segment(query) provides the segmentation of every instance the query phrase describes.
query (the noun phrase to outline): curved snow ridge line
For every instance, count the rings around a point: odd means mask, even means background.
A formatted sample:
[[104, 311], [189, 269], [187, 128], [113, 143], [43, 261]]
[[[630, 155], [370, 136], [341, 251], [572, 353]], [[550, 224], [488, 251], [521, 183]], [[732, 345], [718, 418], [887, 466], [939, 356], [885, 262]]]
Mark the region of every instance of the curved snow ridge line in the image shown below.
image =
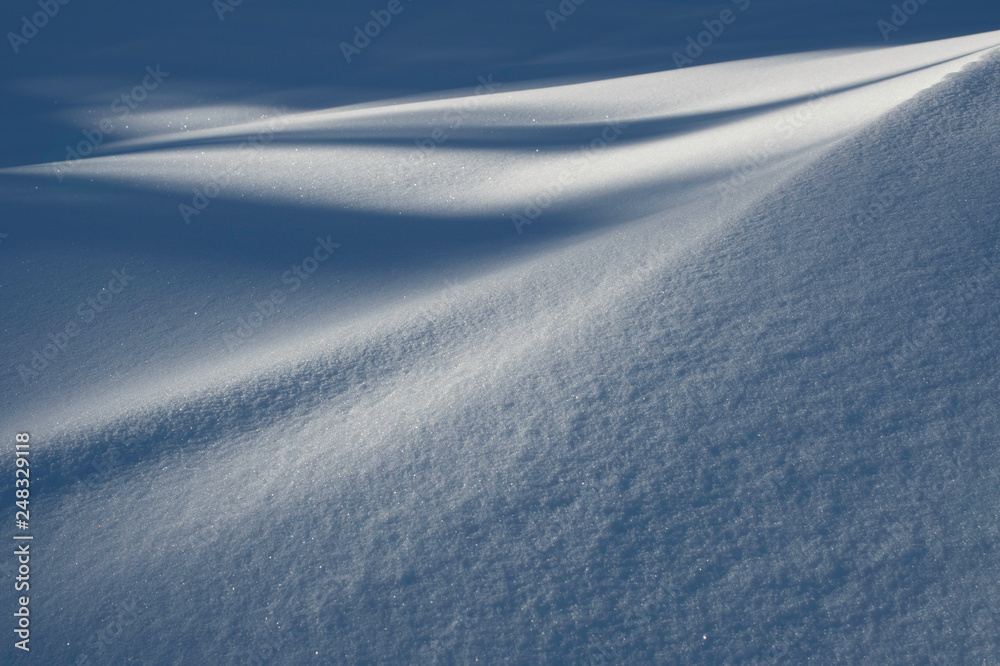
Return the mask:
[[[126, 394], [106, 400], [104, 404], [131, 404], [135, 406], [134, 395], [150, 395], [148, 400], [165, 405], [177, 405], [164, 407], [169, 410], [178, 408], [192, 397], [183, 391], [177, 392], [170, 389], [171, 386], [187, 386], [200, 384], [204, 387], [211, 386], [225, 386], [234, 382], [256, 382], [255, 374], [268, 364], [261, 366], [257, 364], [245, 365], [234, 363], [228, 363], [207, 372], [199, 371], [197, 381], [187, 373], [178, 376], [174, 379], [159, 383], [159, 388], [151, 396], [148, 392], [149, 386], [137, 387], [130, 390]], [[294, 353], [283, 357], [283, 362], [295, 363], [302, 356]], [[83, 410], [92, 414], [107, 413], [104, 406]], [[383, 325], [369, 322], [368, 326], [374, 329]], [[341, 331], [350, 338], [352, 331]], [[321, 341], [317, 348], [324, 348]]]
[[[355, 358], [375, 357], [378, 346], [407, 347], [406, 340], [416, 332], [429, 328], [457, 335], [465, 330], [496, 328], [495, 319], [505, 317], [503, 309], [518, 301], [528, 313], [537, 311], [542, 304], [529, 302], [527, 277], [542, 271], [552, 272], [551, 265], [586, 241], [580, 240], [567, 245], [532, 253], [517, 262], [447, 287], [442, 291], [417, 294], [418, 298], [363, 313], [353, 320], [300, 322], [296, 334], [286, 339], [269, 339], [261, 336], [242, 347], [237, 355], [222, 355], [222, 359], [166, 373], [159, 371], [155, 380], [135, 380], [96, 395], [92, 392], [65, 405], [45, 408], [50, 415], [48, 429], [61, 433], [58, 438], [71, 442], [90, 424], [116, 423], [123, 415], [139, 418], [150, 404], [159, 412], [180, 413], [188, 403], [214, 399], [218, 395], [243, 391], [247, 386], [282, 375], [290, 368], [306, 365], [336, 354], [343, 368], [355, 367]], [[498, 300], [497, 291], [509, 296]], [[696, 201], [690, 204], [694, 209], [702, 206]], [[558, 284], [559, 276], [552, 276], [551, 281]], [[599, 248], [596, 255], [607, 251]]]
[[[793, 110], [806, 103], [870, 87], [984, 52], [989, 49], [978, 49], [943, 60], [872, 78], [749, 105], [651, 116], [630, 116], [611, 120], [608, 113], [599, 118], [585, 119], [569, 117], [562, 121], [544, 117], [527, 122], [517, 119], [504, 123], [477, 98], [467, 98], [442, 115], [436, 108], [424, 113], [414, 112], [392, 119], [392, 123], [357, 122], [339, 123], [339, 115], [325, 116], [320, 123], [298, 114], [293, 117], [276, 116], [263, 126], [254, 124], [191, 132], [185, 135], [148, 139], [135, 139], [111, 144], [95, 152], [95, 156], [123, 155], [141, 151], [220, 147], [257, 144], [292, 145], [356, 145], [364, 147], [425, 145], [444, 150], [506, 148], [575, 149], [602, 135], [608, 127], [628, 129], [617, 141], [626, 144], [661, 139], [736, 123], [775, 111]], [[512, 116], [523, 116], [527, 105], [510, 106]], [[539, 109], [537, 115], [544, 116], [547, 109]]]
[[[192, 396], [186, 395], [181, 395], [175, 404], [173, 401], [168, 402], [171, 406], [164, 405], [157, 409], [166, 409], [168, 414], [176, 412], [177, 413], [184, 411], [186, 405], [191, 405]], [[247, 383], [266, 381], [251, 373], [245, 377], [243, 381]], [[238, 400], [229, 400], [230, 406], [235, 407], [242, 403]], [[280, 367], [271, 371], [280, 375], [283, 371]], [[184, 385], [189, 385], [190, 378], [183, 381]], [[227, 388], [235, 391], [240, 389], [226, 386]], [[289, 361], [292, 362], [301, 362], [301, 358], [297, 361]], [[221, 398], [223, 401], [227, 398]], [[206, 410], [208, 413], [212, 410]], [[520, 336], [523, 332], [518, 334]]]
[[[547, 131], [567, 131], [573, 138], [607, 122], [686, 125], [705, 116], [726, 117], [743, 109], [761, 109], [790, 103], [809, 94], [806, 83], [822, 79], [830, 90], [862, 87], [972, 55], [1000, 43], [1000, 33], [985, 33], [923, 44], [851, 52], [833, 51], [761, 58], [642, 75], [505, 92], [501, 81], [482, 85], [472, 95], [420, 101], [391, 101], [360, 109], [341, 107], [323, 110], [273, 114], [272, 118], [207, 129], [136, 138], [104, 144], [97, 152], [103, 157], [132, 151], [192, 147], [244, 141], [251, 137], [295, 141], [326, 139], [343, 141], [414, 140], [425, 139], [428, 128], [447, 129], [452, 145], [488, 130], [499, 133], [488, 141], [501, 144], [515, 136], [526, 141]], [[164, 118], [172, 118], [185, 110], [164, 111]]]
[[[497, 404], [497, 392], [512, 398], [519, 390], [519, 377], [579, 347], [596, 329], [596, 319], [608, 317], [648, 291], [650, 280], [656, 279], [677, 254], [697, 238], [650, 254], [625, 270], [602, 276], [603, 284], [585, 290], [587, 295], [570, 294], [568, 300], [541, 308], [533, 316], [497, 327], [497, 321], [510, 318], [501, 311], [488, 313], [493, 321], [469, 320], [468, 306], [460, 301], [450, 304], [460, 311], [453, 316], [418, 312], [400, 322], [395, 334], [386, 333], [382, 326], [368, 348], [341, 349], [336, 359], [325, 350], [246, 378], [242, 383], [219, 388], [206, 396], [207, 387], [166, 404], [156, 403], [143, 413], [120, 414], [110, 423], [92, 423], [52, 441], [53, 446], [62, 452], [64, 442], [83, 443], [91, 450], [73, 454], [71, 463], [56, 471], [57, 464], [46, 462], [54, 479], [70, 479], [82, 460], [99, 455], [130, 429], [149, 429], [146, 439], [158, 440], [163, 432], [177, 433], [170, 441], [159, 441], [155, 450], [122, 453], [121, 463], [102, 477], [102, 482], [134, 474], [138, 468], [154, 474], [160, 464], [170, 468], [194, 455], [200, 466], [221, 472], [231, 465], [243, 466], [272, 450], [271, 443], [288, 439], [298, 442], [292, 459], [296, 465], [325, 465], [329, 458], [381, 450], [405, 439], [413, 427], [426, 427], [451, 413], [483, 403]], [[575, 257], [564, 259], [548, 271], [558, 279], [569, 263], [590, 264], [598, 257]], [[524, 278], [518, 275], [506, 277], [507, 289], [522, 291]], [[446, 344], [435, 344], [433, 329], [443, 329], [454, 335]], [[584, 255], [608, 255], [602, 243], [594, 242]], [[474, 338], [467, 333], [483, 329], [484, 334]], [[330, 442], [309, 447], [302, 442]], [[282, 483], [270, 470], [275, 483]]]
[[[224, 448], [199, 458], [191, 469], [179, 470], [184, 461], [170, 460], [166, 469], [149, 469], [139, 478], [130, 475], [115, 487], [113, 511], [94, 508], [95, 502], [83, 502], [80, 509], [63, 511], [59, 533], [71, 543], [87, 536], [88, 531], [73, 522], [78, 517], [84, 525], [97, 521], [123, 528], [109, 530], [113, 544], [129, 542], [117, 567], [138, 579], [145, 571], [128, 567], [150, 555], [187, 558], [212, 557], [211, 553], [198, 550], [215, 542], [236, 526], [253, 525], [255, 534], [266, 530], [276, 509], [302, 511], [303, 502], [344, 497], [330, 489], [360, 470], [342, 454], [355, 452], [362, 447], [384, 447], [386, 454], [371, 464], [392, 466], [389, 456], [397, 452], [385, 444], [403, 445], [411, 431], [437, 426], [457, 408], [479, 410], [491, 404], [503, 408], [504, 398], [520, 388], [516, 376], [491, 382], [483, 394], [475, 392], [476, 383], [492, 376], [474, 372], [483, 361], [472, 356], [473, 374], [464, 374], [465, 367], [457, 367], [451, 377], [435, 377], [426, 372], [394, 387], [390, 394], [357, 404], [362, 413], [352, 416], [327, 410], [322, 402], [314, 402], [315, 408], [287, 417], [257, 431], [234, 435]], [[576, 289], [577, 302], [567, 306], [563, 314], [578, 312], [587, 304], [602, 312], [609, 298], [616, 302], [613, 288], [598, 289], [601, 298], [591, 302], [588, 294]], [[639, 299], [648, 294], [648, 280], [661, 277], [656, 258], [647, 264], [649, 271], [633, 271], [637, 289], [627, 290]], [[553, 350], [550, 343], [519, 367], [542, 360], [550, 367], [558, 365], [545, 358]], [[785, 197], [779, 195], [762, 205], [761, 215], [785, 210], [773, 206]], [[854, 159], [849, 145], [833, 159], [850, 164]], [[429, 520], [427, 507], [406, 516], [410, 520]], [[566, 338], [539, 329], [538, 338], [557, 342]], [[584, 345], [585, 352], [600, 353], [597, 336]], [[738, 300], [740, 287], [732, 284], [732, 290], [722, 298], [727, 301]], [[797, 205], [806, 204], [803, 213], [807, 218], [816, 212], [807, 199], [800, 199]], [[459, 489], [449, 489], [457, 502], [444, 508], [458, 511]], [[721, 247], [731, 253], [741, 251], [731, 239]], [[709, 235], [705, 251], [712, 254], [716, 239]], [[455, 400], [435, 393], [439, 389], [460, 396]], [[568, 329], [579, 330], [579, 319], [568, 323]], [[426, 393], [432, 396], [426, 411], [423, 406]], [[430, 497], [430, 489], [424, 486], [423, 497]], [[922, 110], [914, 104], [906, 113]], [[495, 374], [499, 368], [491, 366], [485, 370]]]
[[[307, 467], [322, 468], [358, 453], [389, 451], [415, 428], [425, 428], [455, 412], [486, 403], [500, 405], [519, 391], [518, 378], [551, 359], [573, 351], [594, 329], [592, 318], [604, 316], [619, 303], [621, 294], [643, 282], [661, 267], [646, 261], [634, 274], [585, 296], [576, 296], [560, 308], [546, 308], [538, 315], [475, 338], [461, 337], [449, 348], [426, 353], [425, 333], [414, 330], [401, 348], [396, 341], [383, 340], [378, 350], [357, 352], [356, 363], [377, 365], [369, 388], [364, 381], [343, 377], [341, 361], [322, 357], [253, 381], [251, 385], [170, 408], [155, 405], [146, 414], [123, 416], [117, 422], [68, 433], [50, 443], [59, 452], [46, 458], [47, 482], [54, 489], [80, 490], [76, 470], [99, 467], [109, 448], [115, 450], [114, 463], [81, 489], [111, 487], [127, 495], [149, 486], [167, 487], [162, 473], [192, 484], [192, 477], [177, 471], [179, 464], [209, 477], [250, 466], [256, 469], [253, 495], [264, 498], [280, 487], [288, 494], [287, 474]], [[263, 508], [245, 499], [238, 501], [222, 496], [214, 506], [224, 508], [237, 504], [245, 514]], [[62, 446], [66, 439], [83, 445], [86, 450], [70, 452]], [[184, 493], [192, 509], [206, 498]], [[280, 445], [281, 460], [270, 460]], [[121, 443], [126, 434], [135, 442]]]
[[[255, 340], [240, 350], [240, 354], [194, 369], [187, 367], [164, 378], [162, 371], [152, 386], [146, 381], [133, 382], [97, 397], [89, 396], [53, 414], [51, 420], [62, 425], [53, 428], [53, 437], [40, 451], [66, 452], [90, 440], [105, 440], [129, 429], [128, 423], [143, 421], [163, 425], [176, 418], [192, 419], [186, 427], [171, 422], [170, 429], [183, 429], [188, 435], [210, 435], [220, 427], [238, 427], [241, 416], [219, 421], [217, 414], [246, 413], [245, 407], [277, 409], [277, 417], [296, 408], [287, 398], [302, 393], [295, 389], [307, 386], [325, 396], [343, 393], [347, 384], [353, 386], [381, 380], [390, 372], [408, 372], [431, 330], [447, 329], [450, 335], [461, 335], [464, 330], [485, 328], [483, 321], [491, 304], [481, 286], [490, 280], [489, 276], [449, 288], [446, 296], [434, 295], [370, 313], [347, 324], [339, 323], [334, 327], [321, 323], [287, 340]], [[478, 309], [469, 304], [472, 298], [484, 303]]]
[[[530, 149], [532, 138], [525, 136], [523, 145], [483, 144], [474, 148], [453, 149], [442, 135], [431, 156], [405, 141], [376, 149], [362, 144], [271, 143], [245, 155], [233, 147], [217, 146], [133, 153], [91, 159], [74, 167], [69, 177], [101, 178], [125, 186], [155, 182], [161, 191], [173, 189], [190, 200], [191, 189], [228, 174], [220, 198], [393, 215], [446, 216], [512, 215], [558, 185], [561, 189], [556, 209], [585, 205], [596, 191], [627, 197], [636, 186], [666, 185], [676, 189], [692, 178], [723, 177], [745, 164], [751, 155], [766, 152], [772, 161], [822, 146], [868, 124], [978, 55], [968, 55], [970, 41], [921, 44], [925, 68], [912, 69], [922, 63], [898, 62], [888, 74], [910, 73], [824, 97], [814, 82], [857, 82], [884, 71], [882, 51], [836, 55], [787, 64], [795, 71], [750, 72], [741, 80], [738, 68], [723, 69], [722, 81], [733, 80], [739, 89], [737, 109], [759, 100], [758, 85], [782, 86], [798, 101], [790, 106], [781, 103], [729, 118], [707, 115], [686, 128], [636, 128], [638, 143], [625, 143], [630, 127], [612, 125], [620, 118], [633, 118], [627, 96], [619, 99], [619, 112], [606, 115], [608, 124], [587, 143], [570, 148], [560, 139], [552, 146]], [[666, 73], [657, 89], [636, 91], [636, 98], [650, 97], [661, 104], [677, 96], [702, 94], [699, 88], [682, 93], [665, 83], [672, 73]], [[482, 116], [483, 128], [502, 127], [511, 121], [498, 114]], [[537, 103], [526, 99], [520, 112], [530, 119], [538, 112]], [[704, 96], [720, 95], [712, 86]], [[996, 35], [990, 35], [990, 46], [996, 46]], [[702, 113], [715, 113], [702, 105]]]
[[[321, 329], [282, 343], [278, 351], [271, 342], [245, 354], [267, 361], [192, 370], [154, 386], [136, 384], [99, 398], [89, 406], [77, 403], [66, 410], [76, 416], [76, 423], [66, 421], [49, 436], [42, 450], [53, 487], [76, 480], [77, 470], [90, 468], [112, 448], [119, 462], [102, 477], [109, 481], [137, 466], [155, 465], [172, 455], [196, 455], [211, 449], [213, 456], [240, 455], [238, 444], [263, 429], [288, 430], [288, 422], [324, 422], [368, 448], [392, 441], [400, 432], [393, 424], [374, 429], [368, 424], [372, 414], [391, 414], [408, 424], [403, 415], [438, 414], [467, 402], [484, 387], [501, 387], [506, 379], [572, 347], [593, 325], [592, 318], [607, 316], [692, 241], [689, 237], [630, 266], [625, 252], [620, 251], [619, 270], [597, 276], [584, 296], [559, 292], [562, 273], [576, 271], [608, 254], [605, 238], [579, 244], [575, 250], [560, 249], [521, 265], [452, 289], [444, 298], [434, 295], [378, 316], [345, 339]], [[544, 273], [544, 283], [533, 285], [524, 277]], [[414, 386], [420, 387], [419, 406], [414, 407]], [[532, 295], [541, 292], [554, 294], [538, 302]], [[141, 444], [157, 440], [156, 448]], [[510, 309], [522, 314], [512, 319]]]
[[[431, 139], [447, 144], [444, 149], [495, 145], [499, 147], [547, 145], [575, 147], [599, 135], [610, 122], [629, 127], [621, 143], [644, 141], [736, 122], [772, 111], [795, 107], [816, 98], [828, 97], [872, 86], [980, 53], [988, 49], [975, 49], [940, 60], [859, 80], [828, 85], [822, 91], [801, 93], [737, 106], [730, 103], [720, 108], [700, 108], [674, 113], [610, 118], [612, 114], [598, 110], [581, 119], [576, 108], [562, 118], [551, 117], [559, 111], [548, 105], [536, 109], [530, 122], [523, 118], [529, 103], [502, 103], [471, 96], [432, 102], [407, 103], [385, 108], [392, 112], [374, 114], [336, 109], [288, 114], [270, 113], [267, 120], [157, 137], [131, 139], [108, 144], [96, 151], [96, 156], [119, 155], [146, 150], [215, 147], [247, 142], [287, 144], [359, 144], [367, 146], [407, 144], [427, 140], [429, 131], [447, 132], [447, 139]], [[496, 106], [504, 109], [503, 118], [511, 116], [510, 122], [498, 122]], [[554, 92], [565, 95], [561, 85]], [[440, 107], [447, 102], [448, 106], [443, 112]], [[599, 92], [587, 90], [590, 96]]]

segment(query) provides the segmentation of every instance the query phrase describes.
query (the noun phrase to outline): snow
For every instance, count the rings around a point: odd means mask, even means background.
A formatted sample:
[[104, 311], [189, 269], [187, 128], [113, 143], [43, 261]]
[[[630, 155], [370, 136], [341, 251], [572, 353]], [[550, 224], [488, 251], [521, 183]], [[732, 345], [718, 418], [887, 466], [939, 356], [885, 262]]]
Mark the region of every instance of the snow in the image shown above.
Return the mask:
[[[877, 2], [594, 3], [550, 27], [544, 2], [492, 7], [409, 4], [348, 64], [338, 45], [385, 3], [267, 8], [243, 2], [219, 20], [211, 3], [179, 3], [175, 14], [121, 5], [104, 20], [71, 2], [17, 54], [2, 86], [11, 106], [0, 180], [0, 308], [3, 330], [2, 433], [32, 433], [32, 652], [48, 663], [712, 663], [757, 662], [993, 663], [1000, 660], [998, 433], [1000, 215], [997, 211], [1000, 16], [987, 4], [925, 2], [886, 41], [876, 25], [894, 10]], [[671, 55], [727, 8], [737, 17], [689, 67], [677, 68]], [[95, 135], [104, 117], [113, 124], [86, 159], [66, 161], [66, 150]], [[134, 89], [155, 66], [168, 73], [139, 101]], [[123, 120], [110, 109], [124, 93], [137, 105]], [[29, 5], [4, 12], [15, 26]], [[13, 461], [2, 492], [13, 496]]]

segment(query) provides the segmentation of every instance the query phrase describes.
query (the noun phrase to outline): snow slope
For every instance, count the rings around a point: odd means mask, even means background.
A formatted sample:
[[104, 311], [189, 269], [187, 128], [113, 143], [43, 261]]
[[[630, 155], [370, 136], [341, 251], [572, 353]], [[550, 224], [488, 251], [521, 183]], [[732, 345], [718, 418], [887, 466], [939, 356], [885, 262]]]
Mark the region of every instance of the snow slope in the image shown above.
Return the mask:
[[[993, 663], [999, 659], [997, 393], [998, 123], [1000, 31], [893, 46], [773, 53], [587, 80], [507, 80], [484, 69], [461, 90], [430, 89], [324, 108], [308, 85], [286, 106], [279, 95], [144, 108], [85, 160], [33, 162], [16, 145], [0, 177], [5, 210], [1, 299], [4, 335], [3, 432], [32, 431], [36, 481], [35, 651], [50, 663], [706, 663], [760, 662]], [[41, 369], [30, 362], [71, 321], [80, 328]], [[91, 303], [114, 272], [135, 277], [105, 305]], [[93, 114], [70, 137], [96, 127]]]

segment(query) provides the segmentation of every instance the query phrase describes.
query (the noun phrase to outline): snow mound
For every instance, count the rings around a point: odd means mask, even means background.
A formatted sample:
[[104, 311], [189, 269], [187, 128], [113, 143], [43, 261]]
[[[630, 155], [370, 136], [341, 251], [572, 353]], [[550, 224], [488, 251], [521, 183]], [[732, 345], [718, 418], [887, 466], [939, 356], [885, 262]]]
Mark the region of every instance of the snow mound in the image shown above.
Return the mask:
[[[37, 483], [47, 534], [36, 551], [46, 590], [37, 600], [39, 653], [52, 664], [85, 654], [97, 662], [218, 663], [613, 663], [865, 661], [979, 663], [1000, 655], [997, 558], [998, 433], [1000, 212], [996, 209], [999, 81], [998, 32], [888, 49], [778, 56], [623, 78], [286, 114], [186, 132], [153, 132], [112, 144], [74, 165], [42, 164], [4, 168], [0, 182], [15, 220], [34, 209], [38, 218], [10, 228], [19, 241], [20, 297], [2, 294], [3, 307], [25, 325], [3, 344], [13, 360], [4, 390], [7, 430], [35, 423]], [[109, 279], [111, 270], [132, 272], [135, 279], [94, 316], [36, 376], [16, 376], [32, 357]], [[200, 210], [192, 198], [214, 181], [219, 192]], [[57, 293], [36, 313], [31, 294]], [[461, 127], [448, 119], [467, 107]]]

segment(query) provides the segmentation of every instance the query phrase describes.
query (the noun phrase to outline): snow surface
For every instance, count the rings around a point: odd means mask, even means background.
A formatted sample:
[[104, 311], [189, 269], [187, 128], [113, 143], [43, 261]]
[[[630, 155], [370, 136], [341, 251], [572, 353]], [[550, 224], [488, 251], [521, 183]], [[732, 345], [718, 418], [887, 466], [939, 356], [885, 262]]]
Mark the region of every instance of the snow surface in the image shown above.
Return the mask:
[[[2, 433], [32, 432], [32, 653], [46, 663], [938, 663], [1000, 663], [999, 306], [1000, 14], [989, 4], [927, 2], [886, 42], [876, 26], [893, 8], [873, 2], [592, 3], [550, 30], [545, 3], [409, 5], [348, 65], [337, 45], [380, 4], [238, 6], [220, 22], [210, 2], [178, 3], [177, 13], [116, 3], [102, 16], [71, 2], [17, 54], [4, 80], [6, 141], [0, 172], [0, 321]], [[728, 7], [737, 19], [690, 67], [676, 68], [671, 54]], [[109, 109], [157, 64], [168, 74], [123, 121]], [[105, 117], [115, 125], [86, 160], [64, 159]], [[70, 322], [79, 328], [41, 369], [30, 364]], [[90, 305], [116, 272], [134, 277], [102, 307]], [[0, 493], [13, 497], [13, 463], [8, 455]], [[5, 25], [17, 25], [31, 4], [4, 10]], [[7, 641], [4, 664], [23, 656]], [[12, 580], [13, 556], [0, 569]]]

